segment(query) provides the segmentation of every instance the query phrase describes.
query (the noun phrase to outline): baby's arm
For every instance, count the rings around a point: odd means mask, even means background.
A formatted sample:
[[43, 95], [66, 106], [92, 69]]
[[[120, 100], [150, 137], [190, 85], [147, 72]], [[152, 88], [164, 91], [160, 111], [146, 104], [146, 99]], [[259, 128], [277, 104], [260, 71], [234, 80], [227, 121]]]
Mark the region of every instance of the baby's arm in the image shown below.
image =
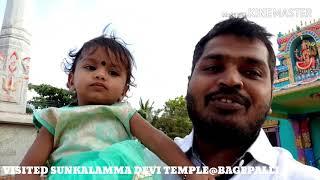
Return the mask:
[[[42, 126], [34, 142], [28, 151], [21, 163], [20, 166], [44, 166], [52, 150], [53, 146], [53, 136], [49, 133], [47, 129], [43, 127]], [[40, 175], [16, 175], [16, 180], [40, 179]]]
[[135, 113], [135, 114], [130, 121], [130, 126], [132, 134], [137, 138], [149, 149], [153, 152], [162, 160], [167, 164], [173, 166], [193, 166], [193, 165], [187, 157], [175, 143], [167, 136], [164, 133], [159, 130], [155, 128], [147, 122], [137, 113]]
[[[144, 145], [158, 156], [162, 160], [167, 164], [171, 166], [195, 166], [191, 162], [178, 146], [167, 136], [162, 132], [151, 125], [147, 122], [136, 112], [130, 121], [130, 126], [132, 134], [141, 141]], [[188, 179], [209, 179], [209, 177], [200, 176], [192, 175], [188, 175]]]

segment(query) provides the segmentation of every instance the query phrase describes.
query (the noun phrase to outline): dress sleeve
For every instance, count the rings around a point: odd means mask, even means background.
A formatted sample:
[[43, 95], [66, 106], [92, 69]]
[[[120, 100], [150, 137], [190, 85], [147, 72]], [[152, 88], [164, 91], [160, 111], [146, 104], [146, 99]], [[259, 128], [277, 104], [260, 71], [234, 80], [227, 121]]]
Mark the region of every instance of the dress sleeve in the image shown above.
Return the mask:
[[54, 136], [55, 134], [55, 129], [57, 121], [57, 109], [59, 108], [46, 108], [48, 109], [44, 109], [34, 112], [33, 115], [33, 122], [36, 128], [39, 129], [43, 126], [44, 127]]
[[123, 125], [128, 133], [129, 133], [131, 137], [132, 135], [130, 128], [130, 121], [135, 113], [136, 113], [136, 110], [132, 108], [130, 104], [127, 102], [122, 102], [120, 103], [114, 104], [110, 106], [110, 108], [116, 117]]

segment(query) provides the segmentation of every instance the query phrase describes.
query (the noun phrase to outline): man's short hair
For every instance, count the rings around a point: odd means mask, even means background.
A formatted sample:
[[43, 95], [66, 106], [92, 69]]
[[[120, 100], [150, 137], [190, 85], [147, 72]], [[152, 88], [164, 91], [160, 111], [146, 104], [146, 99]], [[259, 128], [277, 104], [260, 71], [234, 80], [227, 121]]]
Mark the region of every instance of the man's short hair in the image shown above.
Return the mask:
[[237, 36], [246, 37], [250, 39], [258, 39], [262, 41], [266, 47], [268, 51], [268, 65], [270, 70], [271, 82], [273, 83], [273, 79], [274, 70], [276, 62], [276, 58], [273, 50], [271, 41], [269, 39], [273, 35], [267, 32], [265, 28], [249, 20], [245, 17], [231, 17], [228, 19], [220, 22], [213, 27], [204, 37], [202, 37], [195, 47], [193, 58], [191, 74], [192, 75], [196, 64], [203, 53], [205, 47], [208, 42], [215, 37], [222, 35], [233, 35]]

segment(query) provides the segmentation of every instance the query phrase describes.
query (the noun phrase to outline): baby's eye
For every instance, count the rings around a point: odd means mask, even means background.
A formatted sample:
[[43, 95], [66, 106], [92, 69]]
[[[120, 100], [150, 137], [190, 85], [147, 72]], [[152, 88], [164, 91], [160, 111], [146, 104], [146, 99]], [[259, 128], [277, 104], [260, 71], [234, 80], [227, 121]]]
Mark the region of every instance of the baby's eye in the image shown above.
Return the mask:
[[88, 65], [84, 67], [86, 69], [90, 71], [92, 71], [96, 70], [96, 67], [91, 65]]
[[115, 70], [110, 70], [109, 73], [109, 75], [114, 76], [119, 76], [119, 73]]

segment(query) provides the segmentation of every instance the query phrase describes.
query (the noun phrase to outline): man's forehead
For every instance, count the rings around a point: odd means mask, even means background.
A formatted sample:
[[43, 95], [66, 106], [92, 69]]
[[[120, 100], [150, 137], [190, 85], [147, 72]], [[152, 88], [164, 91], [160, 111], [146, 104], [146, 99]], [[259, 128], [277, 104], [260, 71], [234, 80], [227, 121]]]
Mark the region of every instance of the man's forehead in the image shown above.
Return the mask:
[[260, 63], [268, 64], [268, 51], [265, 45], [261, 40], [254, 38], [250, 38], [232, 35], [221, 35], [215, 37], [208, 41], [206, 45], [205, 46], [204, 51], [200, 59], [206, 59], [216, 55], [221, 55], [226, 57], [235, 58], [247, 59], [251, 61], [247, 61], [249, 62], [254, 62], [252, 60], [262, 61]]

